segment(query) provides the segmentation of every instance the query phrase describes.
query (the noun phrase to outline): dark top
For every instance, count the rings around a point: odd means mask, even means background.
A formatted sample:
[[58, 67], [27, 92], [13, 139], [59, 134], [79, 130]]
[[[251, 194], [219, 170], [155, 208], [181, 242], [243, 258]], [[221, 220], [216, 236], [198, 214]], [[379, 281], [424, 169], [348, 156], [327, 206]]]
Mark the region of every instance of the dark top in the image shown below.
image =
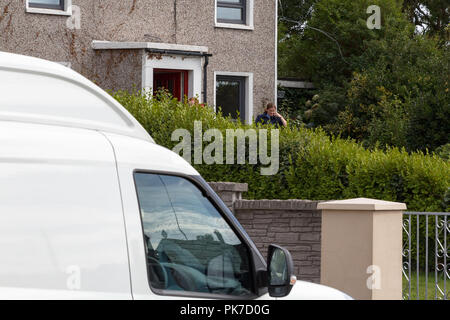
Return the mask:
[[256, 124], [260, 123], [263, 124], [272, 124], [278, 127], [279, 126], [283, 127], [283, 123], [280, 117], [274, 116], [270, 116], [265, 112], [262, 114], [257, 116], [256, 120], [255, 121]]

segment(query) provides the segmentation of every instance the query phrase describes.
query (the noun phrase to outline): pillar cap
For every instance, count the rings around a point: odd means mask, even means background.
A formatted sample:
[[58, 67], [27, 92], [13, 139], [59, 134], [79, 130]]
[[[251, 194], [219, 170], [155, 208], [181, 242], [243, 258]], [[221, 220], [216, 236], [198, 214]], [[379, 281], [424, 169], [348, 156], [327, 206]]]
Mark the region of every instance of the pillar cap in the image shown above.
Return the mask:
[[389, 211], [406, 210], [406, 203], [393, 202], [367, 198], [356, 198], [354, 199], [341, 200], [322, 202], [318, 204], [317, 209], [322, 210], [341, 210], [364, 211]]
[[216, 192], [219, 191], [242, 192], [247, 192], [248, 190], [248, 184], [246, 183], [225, 182], [224, 182], [208, 182], [212, 189], [214, 189]]

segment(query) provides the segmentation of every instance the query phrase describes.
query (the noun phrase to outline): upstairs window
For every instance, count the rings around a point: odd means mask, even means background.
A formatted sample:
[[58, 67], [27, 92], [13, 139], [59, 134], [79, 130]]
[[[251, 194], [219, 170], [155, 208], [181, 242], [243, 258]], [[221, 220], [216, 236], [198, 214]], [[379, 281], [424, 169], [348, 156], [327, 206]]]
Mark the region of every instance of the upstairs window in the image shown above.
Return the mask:
[[29, 6], [31, 8], [38, 8], [49, 9], [60, 10], [64, 11], [65, 9], [65, 0], [28, 0]]
[[72, 15], [72, 0], [26, 0], [26, 12], [31, 13], [46, 14], [59, 15], [63, 15], [68, 16]]
[[227, 23], [247, 25], [247, 0], [217, 0], [217, 22], [222, 23]]

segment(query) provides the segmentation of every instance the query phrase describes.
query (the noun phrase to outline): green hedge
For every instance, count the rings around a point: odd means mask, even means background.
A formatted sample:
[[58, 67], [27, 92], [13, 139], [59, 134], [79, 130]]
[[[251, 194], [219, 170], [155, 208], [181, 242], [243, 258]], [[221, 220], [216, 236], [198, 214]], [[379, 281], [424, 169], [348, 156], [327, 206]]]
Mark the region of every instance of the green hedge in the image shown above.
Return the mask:
[[[433, 154], [411, 153], [393, 147], [385, 151], [377, 149], [369, 151], [353, 141], [336, 138], [331, 139], [320, 129], [310, 129], [292, 126], [280, 129], [280, 167], [278, 173], [272, 176], [264, 176], [260, 174], [261, 165], [242, 164], [226, 165], [193, 165], [207, 181], [221, 181], [244, 182], [249, 184], [249, 191], [245, 196], [249, 199], [300, 199], [323, 200], [365, 197], [406, 203], [409, 211], [448, 211], [448, 197], [450, 178], [449, 162]], [[180, 142], [171, 140], [172, 131], [183, 127], [193, 134], [194, 120], [202, 120], [203, 132], [212, 128], [220, 129], [225, 136], [225, 129], [238, 129], [259, 128], [254, 125], [245, 125], [215, 113], [212, 108], [200, 106], [190, 106], [161, 93], [155, 98], [136, 92], [131, 94], [120, 90], [112, 95], [131, 112], [153, 137], [157, 143], [171, 149]]]

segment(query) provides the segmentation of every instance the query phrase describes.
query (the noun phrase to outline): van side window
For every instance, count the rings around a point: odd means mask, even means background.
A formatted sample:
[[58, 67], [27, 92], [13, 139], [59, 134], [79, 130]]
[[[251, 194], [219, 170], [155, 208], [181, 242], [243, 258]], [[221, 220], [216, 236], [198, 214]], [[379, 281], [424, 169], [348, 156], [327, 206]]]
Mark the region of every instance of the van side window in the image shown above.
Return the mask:
[[237, 296], [244, 296], [252, 294], [251, 272], [248, 249], [240, 240], [218, 211], [213, 205], [191, 181], [181, 177], [157, 174], [135, 173], [135, 179], [142, 218], [147, 257], [148, 272], [151, 286], [156, 292], [160, 290], [183, 291], [188, 292]]

